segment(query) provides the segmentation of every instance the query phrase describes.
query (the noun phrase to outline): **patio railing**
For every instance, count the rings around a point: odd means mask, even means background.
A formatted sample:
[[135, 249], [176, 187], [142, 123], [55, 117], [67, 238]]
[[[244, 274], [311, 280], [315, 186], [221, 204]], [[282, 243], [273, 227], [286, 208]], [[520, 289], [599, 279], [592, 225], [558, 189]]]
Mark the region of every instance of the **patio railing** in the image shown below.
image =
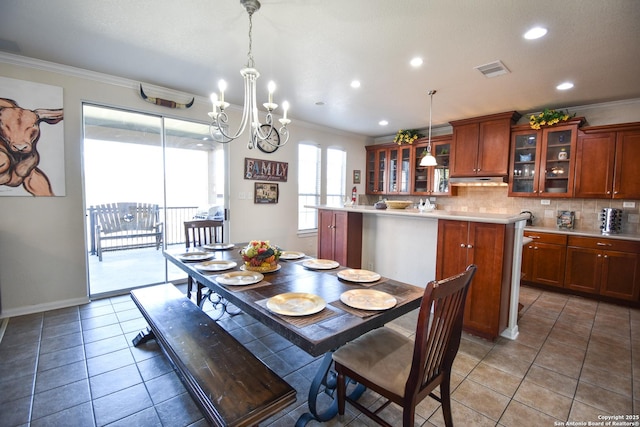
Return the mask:
[[[199, 207], [192, 206], [187, 207], [167, 207], [166, 210], [161, 206], [160, 212], [165, 212], [164, 225], [164, 240], [167, 245], [179, 244], [185, 242], [183, 221], [192, 220], [195, 216]], [[97, 224], [96, 212], [89, 208], [87, 211], [87, 233], [89, 240], [88, 244], [91, 255], [96, 253], [95, 228]], [[146, 237], [133, 238], [140, 241], [134, 242], [136, 246], [142, 247], [155, 245], [155, 241], [151, 241]], [[103, 243], [103, 246], [115, 248], [123, 243], [116, 239]], [[160, 217], [156, 220], [160, 221]]]

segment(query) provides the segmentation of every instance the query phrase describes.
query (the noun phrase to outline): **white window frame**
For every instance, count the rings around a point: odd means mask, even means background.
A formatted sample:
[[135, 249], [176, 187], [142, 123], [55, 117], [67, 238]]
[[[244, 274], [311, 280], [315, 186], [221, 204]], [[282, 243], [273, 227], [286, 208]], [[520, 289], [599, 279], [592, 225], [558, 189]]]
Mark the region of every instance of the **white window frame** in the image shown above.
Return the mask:
[[[317, 209], [309, 208], [305, 208], [305, 205], [319, 205], [321, 201], [321, 178], [322, 150], [317, 144], [301, 143], [298, 146], [298, 232], [302, 233], [315, 232], [317, 229]], [[308, 158], [308, 155], [315, 152], [315, 159]], [[313, 175], [315, 169], [315, 179]], [[311, 182], [308, 181], [311, 177]]]

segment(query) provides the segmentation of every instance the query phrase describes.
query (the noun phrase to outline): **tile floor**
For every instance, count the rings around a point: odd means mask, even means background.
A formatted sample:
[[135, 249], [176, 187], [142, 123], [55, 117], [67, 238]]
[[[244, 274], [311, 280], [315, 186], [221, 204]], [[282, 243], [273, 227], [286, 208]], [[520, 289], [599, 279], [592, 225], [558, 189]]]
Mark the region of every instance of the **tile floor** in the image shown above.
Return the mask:
[[[597, 421], [601, 415], [631, 415], [640, 413], [640, 311], [574, 297], [522, 287], [521, 301], [524, 305], [520, 321], [520, 335], [516, 341], [500, 339], [492, 343], [465, 334], [454, 367], [452, 390], [454, 423], [464, 426], [557, 426], [568, 420], [587, 423]], [[139, 348], [131, 347], [131, 340], [146, 324], [127, 295], [94, 301], [87, 305], [12, 318], [0, 343], [0, 426], [205, 426], [206, 422], [155, 343], [150, 342]], [[292, 426], [306, 407], [307, 392], [318, 362], [245, 314], [223, 319], [221, 324], [298, 390], [298, 402], [263, 424], [270, 426]], [[421, 426], [444, 425], [439, 405], [430, 398], [419, 404], [415, 424]], [[373, 424], [353, 410], [325, 424], [331, 426], [361, 426]], [[410, 314], [389, 326], [412, 335], [416, 315]], [[399, 425], [400, 409], [392, 406], [382, 412], [392, 425]], [[368, 391], [362, 398], [373, 405], [379, 397]]]

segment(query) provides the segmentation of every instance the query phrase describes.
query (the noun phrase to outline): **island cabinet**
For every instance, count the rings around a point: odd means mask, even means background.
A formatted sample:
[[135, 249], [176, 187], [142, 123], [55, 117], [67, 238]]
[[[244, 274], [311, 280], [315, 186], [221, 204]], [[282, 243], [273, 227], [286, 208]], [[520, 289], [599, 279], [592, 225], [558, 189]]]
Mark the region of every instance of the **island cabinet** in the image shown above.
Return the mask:
[[568, 242], [565, 281], [565, 287], [572, 290], [623, 300], [638, 302], [640, 294], [640, 242], [615, 239], [574, 236], [568, 236]]
[[537, 130], [531, 129], [529, 125], [513, 127], [512, 136], [509, 188], [509, 196], [530, 197], [573, 197], [576, 142], [578, 130], [578, 126], [583, 122], [583, 118], [575, 118], [566, 122]]
[[451, 177], [484, 177], [507, 176], [509, 163], [509, 147], [511, 126], [519, 119], [520, 114], [516, 112], [509, 112], [499, 114], [450, 122], [453, 128], [453, 133], [451, 157]]
[[362, 213], [338, 211], [321, 209], [318, 212], [318, 246], [317, 250], [318, 254], [318, 258], [334, 260], [344, 266], [357, 269], [361, 268], [362, 248], [362, 231], [363, 220]]
[[529, 244], [524, 245], [522, 259], [522, 276], [521, 280], [530, 284], [538, 284], [552, 286], [562, 288], [564, 284], [567, 238], [568, 235], [525, 231], [524, 236], [533, 239]]
[[575, 184], [574, 197], [589, 198], [636, 199], [640, 198], [640, 161], [640, 123], [633, 123], [629, 124], [586, 128], [580, 131], [577, 141], [576, 158]]
[[463, 327], [468, 332], [493, 340], [507, 327], [509, 311], [509, 301], [511, 289], [511, 273], [513, 257], [513, 245], [515, 228], [513, 224], [501, 224], [448, 220], [439, 220], [436, 265], [436, 278], [440, 280], [461, 272], [470, 264], [476, 264], [478, 268], [470, 287], [466, 302]]
[[414, 195], [456, 195], [456, 188], [449, 185], [450, 171], [451, 135], [432, 137], [431, 146], [431, 152], [437, 160], [437, 166], [420, 166], [421, 159], [427, 154], [428, 139], [419, 139], [413, 144], [414, 148], [414, 154], [413, 179], [411, 193]]

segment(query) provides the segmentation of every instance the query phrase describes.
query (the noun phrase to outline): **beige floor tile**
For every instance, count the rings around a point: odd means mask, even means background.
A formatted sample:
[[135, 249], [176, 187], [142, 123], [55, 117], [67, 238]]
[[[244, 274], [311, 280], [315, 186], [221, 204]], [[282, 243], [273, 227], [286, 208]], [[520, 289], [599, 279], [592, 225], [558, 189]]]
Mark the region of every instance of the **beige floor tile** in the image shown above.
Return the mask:
[[541, 412], [557, 419], [563, 420], [567, 418], [571, 409], [572, 399], [554, 392], [538, 385], [532, 381], [525, 378], [514, 396], [515, 400]]
[[528, 370], [531, 365], [530, 362], [522, 360], [507, 354], [490, 352], [483, 360], [483, 362], [495, 368], [506, 372], [520, 378], [524, 378]]
[[623, 347], [626, 351], [630, 350], [632, 346], [631, 339], [629, 335], [624, 336], [610, 333], [607, 329], [600, 328], [600, 329], [593, 327], [589, 342], [594, 345], [602, 344], [606, 347]]
[[554, 426], [556, 422], [565, 420], [559, 420], [555, 418], [521, 403], [512, 399], [503, 415], [499, 421], [499, 425], [507, 427], [538, 426]]
[[534, 303], [528, 309], [525, 314], [532, 315], [549, 318], [555, 320], [558, 318], [561, 312], [561, 309], [550, 309], [546, 307], [541, 306]]
[[468, 337], [464, 336], [461, 340], [459, 351], [459, 354], [464, 354], [472, 358], [479, 360], [483, 359], [489, 352], [493, 347], [493, 343], [490, 343], [487, 341], [482, 342], [477, 340], [469, 339]]
[[522, 378], [515, 376], [495, 368], [485, 363], [481, 363], [469, 374], [468, 378], [508, 397], [512, 397], [522, 380]]
[[581, 423], [596, 422], [601, 421], [598, 417], [604, 413], [601, 409], [586, 404], [576, 400], [574, 400], [572, 406], [568, 420], [577, 423]]
[[538, 350], [525, 345], [521, 344], [516, 340], [510, 340], [502, 337], [495, 345], [490, 354], [498, 355], [503, 354], [530, 364], [535, 358], [538, 352]]
[[581, 372], [580, 380], [593, 385], [621, 394], [631, 396], [633, 391], [632, 386], [632, 380], [630, 376], [623, 376], [617, 375], [608, 370], [603, 370], [597, 369], [587, 364], [586, 363]]
[[616, 348], [594, 342], [590, 342], [583, 365], [601, 370], [608, 371], [617, 375], [627, 377], [631, 377], [632, 373], [631, 362], [631, 356], [629, 351], [619, 347]]
[[589, 342], [589, 334], [576, 333], [572, 330], [563, 328], [559, 323], [550, 333], [548, 337], [548, 340], [564, 344], [567, 349], [576, 349], [584, 353], [585, 353]]
[[554, 326], [552, 332], [558, 329], [569, 332], [584, 339], [588, 341], [591, 333], [592, 327], [592, 322], [587, 322], [558, 320]]
[[509, 398], [486, 387], [473, 381], [466, 379], [460, 385], [452, 395], [452, 398], [470, 408], [496, 421], [500, 418], [502, 414], [509, 402]]
[[579, 377], [582, 366], [582, 361], [577, 361], [575, 355], [549, 352], [542, 352], [536, 357], [534, 364], [576, 379]]
[[606, 415], [625, 414], [632, 414], [633, 408], [631, 395], [622, 395], [588, 383], [580, 381], [576, 393], [575, 399], [590, 406], [595, 407], [604, 411]]
[[458, 374], [466, 377], [473, 369], [479, 362], [479, 359], [474, 358], [461, 353], [458, 353], [455, 359], [452, 367], [452, 371]]
[[562, 395], [573, 399], [576, 389], [578, 381], [577, 379], [570, 377], [534, 364], [526, 375], [525, 380], [531, 381], [539, 386], [543, 387]]
[[[454, 426], [492, 427], [495, 427], [496, 423], [495, 421], [457, 401], [452, 401], [452, 417]], [[445, 425], [441, 410], [437, 410], [429, 419], [428, 422], [432, 425], [439, 427], [444, 427]]]

